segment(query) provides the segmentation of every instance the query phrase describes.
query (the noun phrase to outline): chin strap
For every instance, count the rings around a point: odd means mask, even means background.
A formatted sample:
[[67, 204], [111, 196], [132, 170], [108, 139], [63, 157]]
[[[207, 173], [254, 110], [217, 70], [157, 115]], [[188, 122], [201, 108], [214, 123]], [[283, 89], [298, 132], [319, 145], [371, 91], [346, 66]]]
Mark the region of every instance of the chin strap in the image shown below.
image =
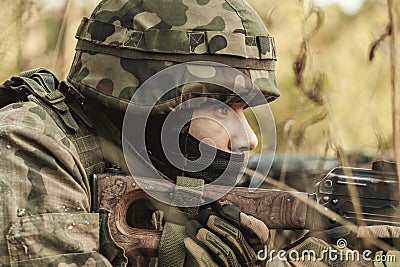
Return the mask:
[[[160, 242], [159, 253], [159, 267], [168, 267], [173, 266], [180, 267], [184, 265], [186, 255], [186, 251], [183, 240], [186, 236], [185, 231], [185, 223], [190, 220], [192, 220], [197, 213], [198, 207], [201, 203], [203, 192], [204, 180], [178, 176], [177, 178], [176, 187], [172, 197], [171, 205], [168, 211], [165, 215], [166, 221]], [[179, 206], [187, 206], [187, 208], [179, 208]]]

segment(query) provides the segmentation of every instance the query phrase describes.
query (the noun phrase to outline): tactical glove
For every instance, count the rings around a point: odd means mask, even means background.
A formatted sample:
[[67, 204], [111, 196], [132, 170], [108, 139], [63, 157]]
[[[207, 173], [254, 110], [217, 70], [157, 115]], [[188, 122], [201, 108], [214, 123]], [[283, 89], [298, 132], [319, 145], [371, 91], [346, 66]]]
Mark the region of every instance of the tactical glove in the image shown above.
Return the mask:
[[238, 207], [228, 204], [220, 208], [218, 212], [214, 212], [210, 210], [203, 210], [192, 220], [186, 224], [186, 232], [188, 236], [184, 241], [188, 256], [195, 266], [254, 266], [257, 262], [257, 257], [256, 252], [266, 244], [269, 238], [269, 231], [265, 224], [260, 220], [244, 213]]

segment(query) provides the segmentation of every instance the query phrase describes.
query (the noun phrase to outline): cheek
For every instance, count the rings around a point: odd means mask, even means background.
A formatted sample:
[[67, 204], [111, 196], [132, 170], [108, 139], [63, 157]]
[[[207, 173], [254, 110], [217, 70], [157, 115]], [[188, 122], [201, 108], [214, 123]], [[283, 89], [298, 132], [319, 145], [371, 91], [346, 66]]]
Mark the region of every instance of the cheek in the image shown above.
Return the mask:
[[229, 151], [229, 136], [224, 127], [219, 123], [213, 120], [205, 118], [198, 118], [193, 120], [192, 120], [190, 125], [189, 132], [191, 135], [209, 145], [211, 145], [221, 150], [225, 151]]

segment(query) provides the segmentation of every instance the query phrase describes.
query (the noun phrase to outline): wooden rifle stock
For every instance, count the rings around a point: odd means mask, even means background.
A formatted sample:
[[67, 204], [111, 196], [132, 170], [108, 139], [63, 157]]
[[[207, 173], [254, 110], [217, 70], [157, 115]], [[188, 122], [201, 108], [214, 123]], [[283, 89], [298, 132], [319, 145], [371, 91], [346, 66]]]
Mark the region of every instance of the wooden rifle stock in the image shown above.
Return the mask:
[[[145, 199], [150, 200], [157, 206], [167, 206], [149, 197], [135, 181], [135, 179], [131, 176], [112, 174], [99, 174], [94, 177], [94, 186], [95, 196], [93, 200], [93, 210], [104, 209], [109, 212], [109, 217], [108, 224], [111, 235], [116, 243], [124, 249], [127, 256], [134, 255], [157, 256], [161, 233], [154, 230], [143, 229], [130, 226], [127, 220], [128, 209], [135, 202]], [[270, 229], [304, 229], [306, 224], [307, 210], [307, 206], [304, 202], [308, 199], [309, 194], [301, 192], [289, 192], [267, 189], [257, 189], [250, 192], [248, 188], [235, 187], [219, 200], [230, 202], [240, 208], [243, 212], [256, 217], [263, 221]], [[173, 191], [173, 184], [163, 180], [151, 178], [141, 178], [141, 186], [146, 187], [146, 191], [155, 191], [168, 194]], [[203, 199], [214, 199], [215, 194], [227, 191], [223, 186], [209, 185], [208, 189], [203, 192]]]
[[[341, 225], [363, 226], [368, 225], [386, 225], [400, 227], [400, 200], [398, 188], [397, 174], [394, 170], [394, 163], [382, 161], [373, 162], [372, 169], [365, 169], [346, 167], [335, 167], [316, 184], [314, 195], [301, 192], [264, 189], [258, 189], [251, 191], [247, 188], [235, 187], [225, 194], [227, 187], [208, 184], [203, 193], [203, 200], [214, 200], [218, 198], [218, 202], [229, 202], [237, 206], [244, 212], [260, 219], [271, 229], [316, 229], [321, 230], [328, 229]], [[175, 185], [161, 179], [133, 177], [115, 174], [101, 174], [93, 177], [93, 187], [92, 210], [104, 209], [109, 211], [108, 225], [114, 241], [124, 249], [126, 256], [136, 255], [157, 256], [161, 233], [153, 230], [138, 228], [132, 223], [130, 211], [134, 211], [144, 205], [144, 200], [150, 202], [153, 206], [153, 210], [168, 210], [168, 206], [153, 199], [146, 192], [161, 194], [168, 196], [174, 192]], [[134, 181], [140, 178], [140, 186]], [[144, 218], [138, 218], [139, 222]]]

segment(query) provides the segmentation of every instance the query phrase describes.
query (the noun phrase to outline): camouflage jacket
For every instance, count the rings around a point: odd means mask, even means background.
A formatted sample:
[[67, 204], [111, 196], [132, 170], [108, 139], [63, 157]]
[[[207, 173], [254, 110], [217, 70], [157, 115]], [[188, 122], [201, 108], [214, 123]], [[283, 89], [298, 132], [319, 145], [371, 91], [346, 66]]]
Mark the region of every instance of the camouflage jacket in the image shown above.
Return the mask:
[[[101, 216], [97, 213], [91, 212], [91, 191], [89, 179], [94, 172], [103, 172], [107, 160], [116, 164], [123, 158], [121, 153], [116, 147], [98, 136], [95, 130], [78, 120], [75, 131], [69, 131], [63, 126], [63, 121], [48, 103], [30, 95], [28, 101], [12, 103], [0, 109], [0, 228], [3, 233], [0, 237], [0, 266], [123, 266], [107, 259], [101, 249], [101, 240], [104, 235], [100, 230]], [[64, 115], [66, 112], [58, 102], [53, 102]], [[107, 155], [113, 155], [113, 159], [107, 159], [103, 156], [107, 150]], [[52, 94], [46, 94], [50, 100]]]
[[[59, 266], [63, 263], [74, 263], [78, 266], [112, 266], [102, 255], [97, 252], [99, 248], [99, 214], [90, 212], [90, 191], [86, 169], [91, 168], [101, 170], [102, 164], [100, 160], [91, 166], [84, 166], [79, 157], [79, 150], [58, 126], [52, 118], [43, 108], [32, 102], [10, 104], [0, 110], [0, 167], [1, 171], [0, 178], [0, 227], [3, 233], [0, 238], [1, 255], [0, 262], [1, 266]], [[100, 147], [85, 147], [87, 153], [100, 153]], [[81, 138], [95, 138], [89, 134]], [[76, 141], [84, 143], [84, 139]], [[96, 156], [101, 160], [101, 154]]]

